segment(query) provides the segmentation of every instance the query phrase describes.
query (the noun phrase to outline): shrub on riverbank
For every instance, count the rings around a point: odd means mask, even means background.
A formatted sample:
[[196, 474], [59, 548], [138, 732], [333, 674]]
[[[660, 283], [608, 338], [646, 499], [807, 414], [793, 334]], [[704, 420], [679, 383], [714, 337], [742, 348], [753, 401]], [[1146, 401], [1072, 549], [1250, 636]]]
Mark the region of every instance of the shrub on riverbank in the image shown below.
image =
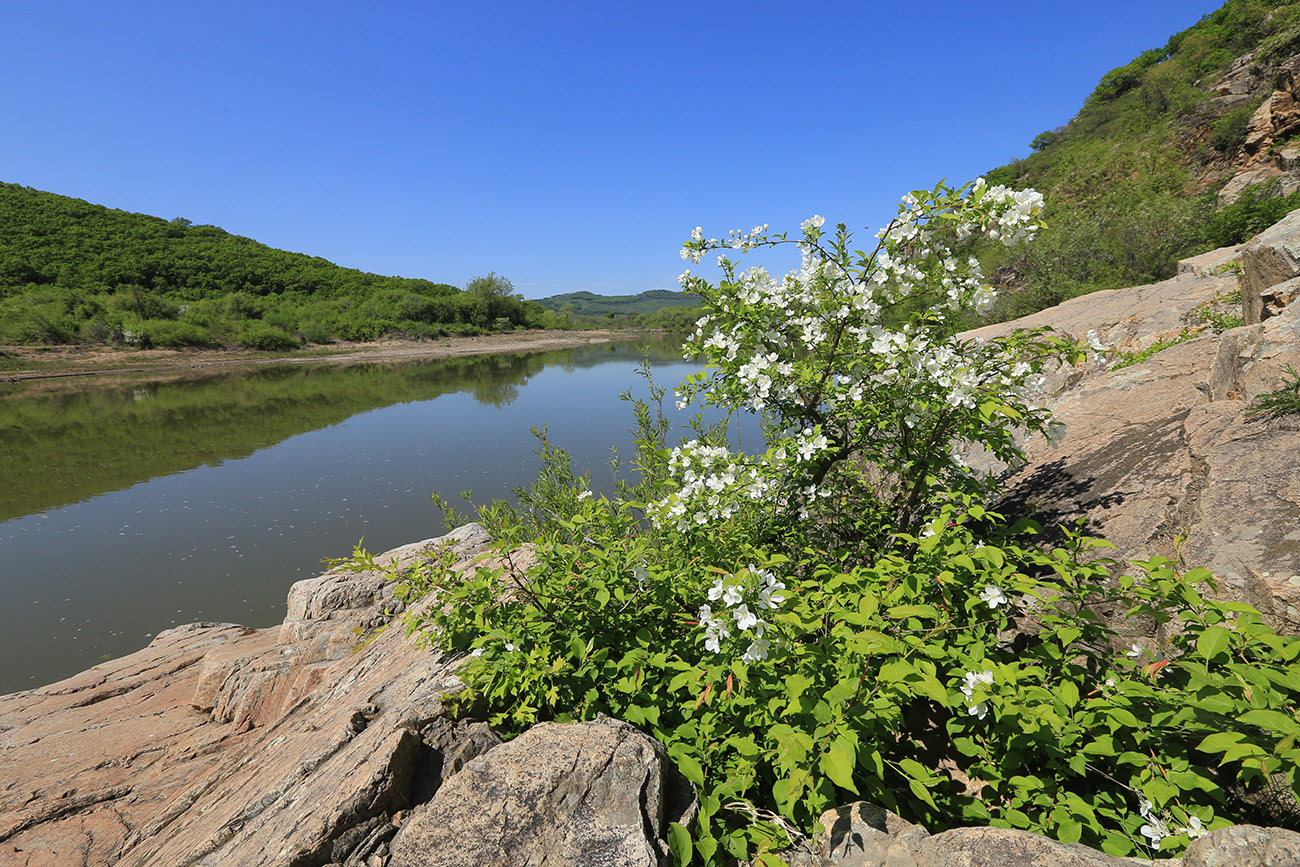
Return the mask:
[[[763, 452], [742, 453], [729, 446], [725, 428], [696, 421], [695, 438], [671, 448], [660, 387], [633, 405], [638, 426], [637, 479], [607, 498], [592, 494], [561, 451], [542, 439], [543, 472], [515, 505], [497, 503], [480, 513], [508, 548], [530, 541], [539, 562], [524, 573], [430, 568], [402, 577], [409, 598], [432, 592], [441, 600], [408, 626], [445, 649], [466, 652], [464, 706], [483, 705], [506, 735], [542, 720], [617, 715], [653, 732], [701, 794], [701, 812], [693, 828], [674, 827], [670, 840], [678, 862], [774, 857], [835, 804], [864, 797], [934, 829], [977, 823], [1032, 830], [1121, 854], [1175, 852], [1206, 830], [1252, 815], [1240, 793], [1281, 778], [1296, 788], [1300, 641], [1275, 635], [1249, 606], [1211, 602], [1196, 587], [1210, 576], [1155, 559], [1126, 574], [1094, 556], [1105, 543], [1078, 537], [1050, 552], [1033, 547], [1032, 524], [1008, 522], [982, 505], [995, 484], [963, 467], [963, 447], [974, 442], [1007, 460], [1016, 457], [1013, 427], [1055, 436], [1054, 422], [1026, 398], [1047, 358], [1076, 359], [1088, 350], [1038, 330], [987, 342], [957, 340], [958, 310], [994, 300], [968, 247], [981, 238], [1016, 243], [1034, 235], [1038, 196], [979, 185], [913, 193], [876, 244], [858, 250], [844, 225], [825, 233], [815, 217], [794, 238], [755, 231], [719, 241], [696, 232], [683, 250], [691, 261], [720, 252], [723, 277], [716, 286], [687, 272], [682, 281], [705, 298], [707, 314], [688, 346], [711, 364], [678, 387], [678, 402], [760, 413], [766, 436]], [[1123, 646], [1091, 610], [1102, 601], [1179, 628], [1169, 642]], [[732, 263], [733, 254], [785, 243], [798, 244], [803, 265], [782, 280]]]

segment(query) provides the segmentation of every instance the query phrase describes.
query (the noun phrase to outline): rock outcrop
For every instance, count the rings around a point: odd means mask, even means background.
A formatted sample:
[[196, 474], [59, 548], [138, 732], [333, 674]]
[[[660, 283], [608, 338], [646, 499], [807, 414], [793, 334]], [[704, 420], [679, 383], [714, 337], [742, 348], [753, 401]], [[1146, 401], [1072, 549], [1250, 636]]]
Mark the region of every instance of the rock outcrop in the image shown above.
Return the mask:
[[1250, 117], [1241, 151], [1242, 159], [1218, 194], [1221, 204], [1231, 204], [1250, 186], [1276, 180], [1278, 195], [1287, 195], [1300, 189], [1300, 171], [1297, 166], [1300, 153], [1294, 146], [1285, 146], [1300, 130], [1300, 56], [1290, 58], [1274, 68], [1268, 68], [1256, 61], [1252, 53], [1236, 60], [1215, 88], [1216, 95], [1211, 101], [1218, 111], [1225, 113], [1250, 105], [1262, 90], [1266, 95]]
[[415, 810], [393, 840], [390, 867], [508, 865], [608, 865], [612, 867], [655, 867], [668, 856], [663, 842], [670, 822], [690, 823], [696, 806], [693, 789], [668, 760], [662, 746], [626, 723], [604, 718], [594, 722], [569, 725], [542, 724], [473, 761], [440, 788], [429, 803]]
[[[1300, 487], [1292, 457], [1300, 447], [1300, 421], [1247, 415], [1254, 398], [1280, 388], [1287, 365], [1300, 365], [1300, 305], [1286, 303], [1300, 273], [1300, 211], [1246, 244], [1183, 262], [1176, 277], [1162, 283], [1083, 296], [1015, 322], [986, 327], [971, 333], [990, 337], [1018, 326], [1048, 325], [1081, 339], [1093, 331], [1112, 352], [1098, 363], [1053, 371], [1042, 397], [1067, 428], [1058, 448], [1039, 439], [1026, 442], [1027, 464], [1015, 470], [976, 460], [981, 469], [1006, 474], [1008, 510], [1035, 510], [1047, 524], [1083, 520], [1087, 530], [1115, 542], [1119, 556], [1130, 561], [1163, 554], [1216, 572], [1223, 597], [1254, 604], [1282, 631], [1300, 632]], [[1243, 316], [1257, 321], [1216, 335], [1197, 321], [1196, 311], [1241, 289]], [[1116, 367], [1123, 353], [1138, 353], [1174, 339], [1187, 339], [1126, 367]]]
[[[497, 741], [482, 723], [455, 722], [442, 716], [441, 694], [457, 689], [456, 661], [418, 647], [397, 629], [383, 631], [357, 653], [358, 629], [391, 607], [391, 590], [378, 573], [332, 573], [294, 587], [290, 616], [283, 627], [254, 630], [228, 624], [193, 624], [161, 633], [143, 650], [51, 686], [0, 697], [0, 865], [302, 865], [364, 860], [397, 831], [392, 819], [431, 796], [442, 777]], [[462, 560], [484, 550], [488, 538], [473, 525], [442, 538], [392, 552], [380, 560], [405, 565], [447, 546]]]

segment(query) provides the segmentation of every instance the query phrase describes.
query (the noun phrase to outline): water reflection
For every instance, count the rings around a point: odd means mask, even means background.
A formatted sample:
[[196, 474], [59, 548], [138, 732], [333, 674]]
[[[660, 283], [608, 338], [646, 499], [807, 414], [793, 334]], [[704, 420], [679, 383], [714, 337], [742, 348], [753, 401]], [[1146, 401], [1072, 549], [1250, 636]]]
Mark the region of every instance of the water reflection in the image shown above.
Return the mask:
[[[617, 394], [639, 384], [634, 372], [644, 350], [635, 344], [609, 344], [551, 353], [493, 356], [411, 364], [286, 366], [162, 381], [130, 380], [96, 388], [89, 382], [9, 388], [0, 398], [0, 637], [0, 693], [41, 684], [142, 646], [151, 634], [175, 624], [207, 619], [263, 626], [280, 621], [289, 584], [319, 571], [321, 557], [345, 556], [360, 537], [375, 551], [442, 532], [428, 494], [473, 489], [481, 502], [529, 481], [536, 468], [530, 427], [547, 423], [554, 439], [594, 472], [595, 487], [609, 488], [608, 448], [630, 448], [630, 411]], [[675, 340], [649, 347], [657, 378], [670, 385], [694, 368], [675, 359]]]
[[412, 364], [287, 365], [202, 374], [162, 381], [131, 379], [108, 384], [95, 380], [14, 383], [0, 386], [0, 521], [76, 502], [155, 477], [240, 458], [301, 433], [338, 423], [358, 413], [403, 402], [432, 399], [442, 394], [465, 392], [481, 403], [501, 410], [517, 398], [519, 388], [550, 364], [571, 372], [614, 361], [634, 362], [647, 347], [656, 363], [675, 358], [676, 342], [665, 337], [648, 344], [610, 343], [552, 352], [471, 357]]

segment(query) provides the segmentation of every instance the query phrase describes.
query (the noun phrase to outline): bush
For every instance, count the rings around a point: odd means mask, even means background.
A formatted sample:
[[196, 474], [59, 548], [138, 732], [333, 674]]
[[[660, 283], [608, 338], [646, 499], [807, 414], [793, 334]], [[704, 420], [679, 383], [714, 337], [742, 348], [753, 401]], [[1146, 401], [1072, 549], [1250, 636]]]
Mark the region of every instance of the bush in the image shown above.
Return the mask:
[[209, 332], [199, 326], [189, 322], [164, 320], [148, 320], [131, 329], [139, 333], [139, 344], [143, 347], [168, 347], [172, 348], [191, 347], [215, 347], [220, 344]]
[[1241, 243], [1276, 223], [1293, 210], [1300, 207], [1300, 191], [1284, 196], [1278, 195], [1278, 185], [1275, 180], [1246, 189], [1234, 203], [1221, 209], [1210, 218], [1205, 229], [1206, 240], [1211, 247], [1222, 247]]
[[[1032, 236], [1040, 199], [996, 187], [938, 188], [909, 195], [872, 256], [854, 249], [845, 225], [823, 234], [821, 217], [810, 219], [794, 239], [760, 230], [718, 242], [697, 229], [683, 251], [692, 262], [721, 251], [722, 279], [715, 285], [688, 272], [682, 281], [704, 299], [705, 314], [688, 346], [712, 366], [678, 386], [678, 401], [762, 414], [767, 449], [750, 455], [730, 448], [723, 427], [696, 422], [696, 438], [669, 449], [660, 386], [634, 403], [639, 481], [621, 484], [612, 500], [595, 494], [542, 433], [542, 471], [535, 486], [479, 512], [507, 549], [527, 541], [538, 560], [523, 573], [432, 565], [400, 576], [404, 598], [438, 594], [407, 626], [444, 650], [470, 654], [459, 675], [468, 688], [453, 702], [485, 708], [507, 737], [541, 720], [616, 715], [651, 732], [700, 792], [700, 813], [691, 828], [672, 826], [669, 839], [676, 863], [775, 862], [772, 855], [834, 803], [866, 798], [936, 830], [974, 822], [1036, 831], [1117, 854], [1174, 854], [1196, 836], [1248, 813], [1226, 788], [1256, 789], [1272, 779], [1299, 780], [1300, 640], [1276, 636], [1250, 606], [1208, 601], [1197, 587], [1209, 574], [1153, 559], [1127, 574], [1094, 555], [1105, 543], [1069, 534], [1069, 545], [1046, 552], [1032, 547], [1032, 524], [1011, 525], [981, 504], [994, 483], [964, 469], [960, 445], [973, 442], [1013, 461], [1018, 431], [1057, 432], [1047, 413], [1026, 403], [1025, 392], [1046, 359], [1077, 360], [1085, 350], [1039, 331], [978, 344], [956, 340], [957, 308], [991, 301], [980, 270], [964, 253], [975, 236], [1017, 241]], [[1091, 611], [1097, 602], [1118, 603], [1173, 638], [1123, 647]], [[730, 255], [787, 243], [800, 245], [803, 268], [781, 282], [730, 261]], [[376, 568], [361, 551], [358, 568]]]
[[257, 322], [247, 327], [240, 335], [238, 343], [242, 346], [255, 349], [273, 351], [282, 351], [300, 348], [299, 341], [283, 330], [265, 323]]
[[1250, 107], [1244, 106], [1230, 112], [1216, 120], [1211, 126], [1210, 145], [1222, 154], [1229, 155], [1234, 154], [1239, 150], [1246, 140], [1250, 118], [1253, 111]]

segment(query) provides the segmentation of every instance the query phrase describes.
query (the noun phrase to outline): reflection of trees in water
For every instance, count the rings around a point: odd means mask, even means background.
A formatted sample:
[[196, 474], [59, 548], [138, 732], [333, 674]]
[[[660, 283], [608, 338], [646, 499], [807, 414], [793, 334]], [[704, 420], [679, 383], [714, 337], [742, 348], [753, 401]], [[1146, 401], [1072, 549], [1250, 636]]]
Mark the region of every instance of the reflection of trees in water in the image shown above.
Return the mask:
[[[0, 390], [0, 455], [4, 455], [0, 502], [0, 520], [65, 505], [159, 476], [246, 456], [298, 434], [336, 424], [356, 414], [399, 403], [430, 400], [444, 394], [465, 393], [480, 403], [499, 409], [511, 404], [529, 379], [548, 366], [558, 364], [571, 371], [613, 361], [639, 362], [645, 352], [639, 344], [598, 344], [544, 353], [491, 355], [421, 362], [342, 365], [288, 365], [205, 374], [188, 379], [161, 381], [143, 378], [107, 386], [86, 382], [85, 389], [24, 395], [22, 388]], [[653, 364], [676, 360], [677, 339], [664, 338], [649, 345]]]

